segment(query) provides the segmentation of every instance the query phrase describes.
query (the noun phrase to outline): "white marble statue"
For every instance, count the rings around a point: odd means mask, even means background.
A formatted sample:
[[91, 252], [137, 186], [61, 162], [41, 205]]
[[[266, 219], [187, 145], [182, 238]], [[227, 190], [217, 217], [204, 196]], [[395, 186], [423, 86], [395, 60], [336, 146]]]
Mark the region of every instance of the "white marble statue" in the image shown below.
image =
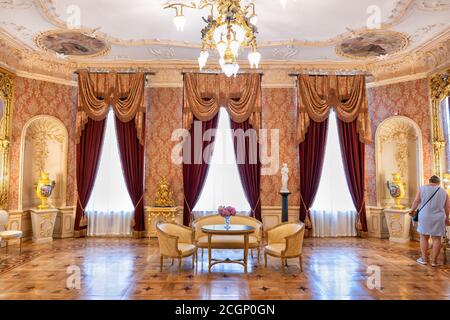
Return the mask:
[[288, 167], [286, 163], [285, 162], [282, 166], [281, 172], [282, 178], [281, 183], [282, 181], [282, 186], [280, 192], [283, 193], [289, 193], [288, 186], [288, 178], [289, 171]]

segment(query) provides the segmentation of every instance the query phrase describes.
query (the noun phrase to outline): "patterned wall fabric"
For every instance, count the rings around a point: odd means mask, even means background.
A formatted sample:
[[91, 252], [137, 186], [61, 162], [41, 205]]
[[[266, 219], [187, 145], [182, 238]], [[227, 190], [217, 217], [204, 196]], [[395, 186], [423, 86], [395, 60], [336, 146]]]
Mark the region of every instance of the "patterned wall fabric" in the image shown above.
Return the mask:
[[[15, 81], [15, 102], [11, 151], [11, 174], [9, 208], [13, 210], [18, 208], [18, 195], [20, 156], [20, 141], [22, 128], [27, 121], [34, 116], [42, 114], [52, 115], [63, 121], [69, 132], [69, 140], [67, 200], [68, 205], [75, 204], [75, 147], [76, 91], [73, 87], [17, 77]], [[177, 205], [183, 206], [182, 166], [172, 164], [171, 153], [175, 142], [171, 141], [172, 132], [182, 127], [182, 108], [183, 92], [182, 88], [147, 88], [145, 102], [147, 106], [145, 184], [145, 205], [152, 205], [160, 179], [165, 176], [171, 185]], [[424, 165], [424, 175], [428, 178], [432, 170], [430, 112], [427, 80], [423, 79], [369, 89], [368, 96], [373, 135], [375, 135], [376, 127], [385, 119], [396, 114], [408, 116], [421, 126], [423, 135]], [[262, 88], [262, 127], [266, 129], [280, 129], [280, 151], [279, 164], [286, 162], [290, 169], [289, 189], [292, 193], [289, 205], [299, 205], [298, 150], [295, 141], [296, 123], [295, 90], [291, 88]], [[281, 198], [279, 194], [280, 182], [280, 172], [274, 175], [261, 177], [261, 201], [263, 206], [281, 206]], [[367, 177], [366, 188], [370, 205], [376, 205], [376, 185], [370, 181], [375, 181], [375, 144], [366, 146], [367, 166]]]
[[[369, 111], [372, 127], [372, 132], [375, 140], [376, 129], [383, 120], [395, 115], [400, 115], [408, 117], [415, 121], [421, 127], [423, 138], [424, 179], [428, 179], [432, 172], [432, 160], [431, 127], [429, 93], [428, 83], [427, 79], [421, 79], [412, 81], [372, 88], [368, 90]], [[375, 143], [366, 147], [366, 170], [367, 174], [366, 183], [368, 201], [369, 205], [377, 205], [375, 154]]]
[[[289, 168], [289, 173], [288, 190], [292, 193], [289, 199], [289, 205], [295, 206], [299, 206], [299, 180], [298, 147], [296, 143], [296, 117], [295, 94], [295, 89], [279, 88], [264, 88], [262, 92], [263, 99], [262, 106], [262, 129], [279, 129], [279, 147], [280, 151], [279, 162], [279, 170], [280, 170], [283, 163], [287, 163]], [[281, 187], [281, 173], [279, 171], [274, 175], [266, 176], [262, 176], [261, 181], [261, 201], [263, 206], [281, 206], [281, 197], [279, 194]], [[271, 147], [269, 143], [269, 151]]]
[[69, 135], [68, 152], [67, 202], [67, 205], [74, 205], [75, 201], [75, 135], [76, 113], [76, 90], [73, 86], [68, 86], [24, 78], [16, 77], [14, 80], [15, 87], [12, 134], [11, 149], [11, 167], [9, 202], [9, 210], [18, 210], [20, 159], [21, 138], [22, 129], [28, 120], [37, 115], [50, 115], [56, 117], [62, 121], [66, 127]]
[[145, 193], [144, 204], [147, 206], [153, 205], [156, 192], [162, 177], [165, 177], [170, 184], [177, 207], [183, 205], [183, 192], [182, 169], [182, 165], [174, 165], [171, 160], [172, 147], [177, 143], [171, 141], [172, 132], [176, 129], [182, 128], [182, 106], [183, 92], [182, 88], [147, 88], [146, 93], [145, 102], [147, 106], [146, 134], [145, 185]]

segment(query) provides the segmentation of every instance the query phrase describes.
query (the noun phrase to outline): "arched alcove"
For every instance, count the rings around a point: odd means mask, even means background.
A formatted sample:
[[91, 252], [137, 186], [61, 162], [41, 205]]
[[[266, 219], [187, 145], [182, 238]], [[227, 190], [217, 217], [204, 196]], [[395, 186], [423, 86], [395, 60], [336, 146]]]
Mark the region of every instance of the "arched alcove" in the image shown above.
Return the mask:
[[41, 170], [47, 172], [51, 180], [55, 180], [56, 184], [49, 201], [50, 206], [59, 208], [66, 206], [67, 166], [68, 138], [68, 132], [66, 127], [58, 118], [47, 115], [39, 115], [29, 120], [22, 129], [21, 142], [19, 185], [19, 210], [25, 210], [36, 207], [40, 202], [35, 193], [36, 184]]
[[406, 183], [406, 193], [402, 203], [406, 207], [410, 206], [420, 185], [423, 183], [423, 165], [422, 134], [420, 128], [412, 119], [404, 116], [393, 116], [383, 121], [376, 130], [376, 156], [377, 198], [378, 206], [385, 207], [391, 206], [393, 202], [386, 185], [387, 181], [392, 181], [392, 174], [396, 173], [400, 173], [404, 182]]

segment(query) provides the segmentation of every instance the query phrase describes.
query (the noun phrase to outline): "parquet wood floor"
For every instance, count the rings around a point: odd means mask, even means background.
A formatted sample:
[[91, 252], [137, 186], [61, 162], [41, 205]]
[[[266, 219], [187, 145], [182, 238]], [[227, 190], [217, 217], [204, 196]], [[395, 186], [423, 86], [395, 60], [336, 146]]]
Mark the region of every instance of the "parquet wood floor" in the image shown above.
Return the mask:
[[[21, 256], [16, 247], [10, 247], [9, 252], [0, 249], [0, 299], [220, 299], [230, 300], [245, 299], [446, 299], [450, 299], [450, 267], [441, 260], [441, 266], [437, 268], [415, 264], [415, 260], [418, 256], [418, 243], [414, 242], [406, 245], [393, 244], [386, 240], [370, 239], [305, 239], [304, 254], [304, 272], [300, 273], [296, 260], [292, 260], [284, 273], [280, 271], [280, 260], [269, 258], [269, 267], [264, 269], [263, 258], [258, 266], [256, 257], [249, 262], [249, 271], [246, 275], [240, 265], [218, 265], [208, 274], [206, 250], [203, 258], [199, 255], [199, 265], [193, 269], [189, 258], [185, 259], [181, 273], [177, 269], [177, 262], [172, 267], [167, 260], [163, 272], [159, 273], [159, 254], [156, 240], [140, 239], [89, 239], [78, 239], [56, 240], [50, 244], [36, 245], [29, 241], [24, 243]], [[371, 290], [367, 286], [369, 266], [380, 266], [380, 288]], [[72, 274], [66, 272], [73, 266], [79, 267], [81, 276], [79, 289], [67, 289], [67, 280]], [[242, 255], [242, 251], [214, 251], [214, 256], [235, 258]]]

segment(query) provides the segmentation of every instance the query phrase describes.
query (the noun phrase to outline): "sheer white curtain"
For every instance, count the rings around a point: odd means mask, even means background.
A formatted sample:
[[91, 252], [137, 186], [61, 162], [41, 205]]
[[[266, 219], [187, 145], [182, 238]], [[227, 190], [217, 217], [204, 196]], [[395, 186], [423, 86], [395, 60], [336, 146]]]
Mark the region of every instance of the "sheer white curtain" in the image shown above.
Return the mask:
[[249, 215], [251, 208], [245, 196], [238, 170], [235, 157], [232, 134], [230, 126], [230, 119], [226, 109], [222, 108], [220, 110], [218, 126], [215, 136], [214, 150], [211, 160], [208, 174], [205, 184], [198, 202], [193, 210], [194, 218], [217, 213], [217, 208], [222, 205], [229, 206], [233, 206], [240, 214]]
[[92, 194], [86, 208], [86, 212], [88, 219], [88, 236], [128, 236], [132, 235], [132, 230], [131, 226], [134, 214], [134, 209], [126, 187], [121, 165], [117, 140], [116, 135], [114, 113], [112, 110], [108, 113], [102, 151], [97, 175]]
[[311, 218], [313, 226], [313, 237], [332, 237], [357, 236], [355, 225], [356, 221], [356, 211], [351, 198], [346, 179], [342, 160], [335, 112], [330, 112], [329, 124], [323, 170], [319, 187], [315, 201], [311, 211]]

